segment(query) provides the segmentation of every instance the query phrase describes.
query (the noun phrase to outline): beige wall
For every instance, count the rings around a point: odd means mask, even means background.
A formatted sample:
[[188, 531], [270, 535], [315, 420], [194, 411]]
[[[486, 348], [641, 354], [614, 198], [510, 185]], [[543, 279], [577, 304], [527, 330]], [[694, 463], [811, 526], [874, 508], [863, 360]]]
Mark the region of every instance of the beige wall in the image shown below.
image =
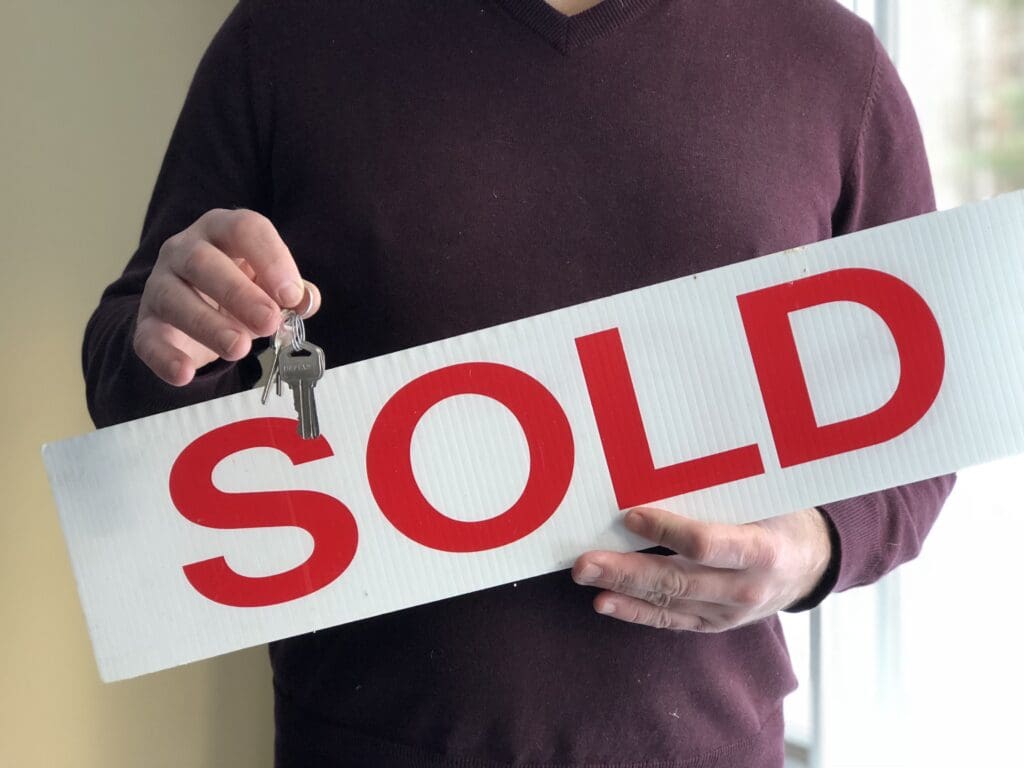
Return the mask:
[[0, 290], [4, 365], [0, 403], [4, 438], [0, 474], [4, 501], [0, 514], [0, 766], [266, 766], [271, 764], [272, 709], [269, 669], [263, 648], [107, 686], [100, 683], [38, 448], [45, 442], [89, 431], [79, 364], [79, 347], [84, 324], [104, 285], [117, 274], [134, 248], [163, 150], [200, 54], [233, 3], [229, 0], [0, 0]]

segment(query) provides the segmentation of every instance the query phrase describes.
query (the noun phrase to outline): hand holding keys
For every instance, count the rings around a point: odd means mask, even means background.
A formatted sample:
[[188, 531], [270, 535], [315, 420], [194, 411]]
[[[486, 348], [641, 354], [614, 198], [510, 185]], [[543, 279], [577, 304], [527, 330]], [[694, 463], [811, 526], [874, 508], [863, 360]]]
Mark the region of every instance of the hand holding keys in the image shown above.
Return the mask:
[[315, 385], [323, 375], [325, 368], [325, 358], [322, 349], [306, 340], [304, 324], [301, 316], [286, 309], [283, 320], [274, 337], [274, 356], [272, 366], [261, 397], [262, 403], [266, 403], [271, 384], [275, 384], [277, 395], [281, 396], [281, 382], [287, 384], [292, 391], [298, 419], [298, 432], [303, 439], [315, 439], [320, 433], [314, 391]]

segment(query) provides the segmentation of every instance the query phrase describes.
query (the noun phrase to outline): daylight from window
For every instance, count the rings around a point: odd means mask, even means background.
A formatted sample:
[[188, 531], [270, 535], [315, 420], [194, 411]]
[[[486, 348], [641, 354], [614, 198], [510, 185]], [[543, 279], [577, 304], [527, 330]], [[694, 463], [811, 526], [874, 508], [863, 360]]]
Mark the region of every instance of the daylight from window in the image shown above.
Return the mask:
[[[819, 611], [818, 652], [812, 654], [808, 617], [784, 618], [802, 689], [787, 702], [788, 735], [794, 747], [791, 764], [827, 768], [1018, 765], [1019, 692], [1024, 689], [1016, 600], [1024, 525], [1024, 459], [1017, 458], [964, 471], [919, 558], [874, 586], [831, 597]], [[846, 4], [871, 22], [894, 58], [918, 112], [934, 176], [938, 205], [941, 210], [1024, 187], [1024, 0], [852, 0]], [[1022, 397], [1021, 392], [1006, 392], [1008, 398]]]

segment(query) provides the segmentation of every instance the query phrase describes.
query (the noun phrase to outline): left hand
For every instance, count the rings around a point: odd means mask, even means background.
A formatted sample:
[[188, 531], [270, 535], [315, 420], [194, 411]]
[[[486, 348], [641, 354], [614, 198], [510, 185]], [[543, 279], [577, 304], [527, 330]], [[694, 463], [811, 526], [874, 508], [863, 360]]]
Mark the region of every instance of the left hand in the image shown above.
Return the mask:
[[799, 601], [815, 588], [830, 562], [831, 548], [827, 525], [818, 509], [808, 509], [745, 525], [704, 523], [660, 509], [640, 508], [629, 511], [624, 521], [629, 530], [677, 553], [671, 556], [642, 553], [589, 552], [579, 557], [571, 572], [576, 583], [605, 589], [594, 600], [595, 611], [621, 620], [659, 628], [705, 632], [719, 632], [755, 622]]

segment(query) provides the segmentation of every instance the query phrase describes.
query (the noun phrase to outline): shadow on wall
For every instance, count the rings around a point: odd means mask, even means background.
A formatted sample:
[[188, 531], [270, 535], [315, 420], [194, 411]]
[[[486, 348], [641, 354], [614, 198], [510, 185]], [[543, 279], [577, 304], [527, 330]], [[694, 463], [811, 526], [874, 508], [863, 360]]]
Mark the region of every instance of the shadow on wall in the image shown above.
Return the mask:
[[[261, 646], [211, 660], [206, 699], [207, 704], [218, 716], [220, 729], [210, 728], [207, 732], [207, 754], [210, 766], [268, 766], [273, 765], [273, 738], [274, 734], [272, 677], [266, 646]], [[252, 700], [260, 702], [259, 712], [254, 712], [252, 706], [242, 710], [237, 708], [237, 702]], [[252, 720], [254, 714], [258, 715], [258, 723]]]
[[273, 705], [271, 675], [266, 647], [262, 646], [177, 668], [104, 686], [109, 706], [103, 708], [104, 732], [115, 736], [105, 740], [104, 764], [156, 767], [186, 765], [202, 768], [270, 768], [273, 763]]

